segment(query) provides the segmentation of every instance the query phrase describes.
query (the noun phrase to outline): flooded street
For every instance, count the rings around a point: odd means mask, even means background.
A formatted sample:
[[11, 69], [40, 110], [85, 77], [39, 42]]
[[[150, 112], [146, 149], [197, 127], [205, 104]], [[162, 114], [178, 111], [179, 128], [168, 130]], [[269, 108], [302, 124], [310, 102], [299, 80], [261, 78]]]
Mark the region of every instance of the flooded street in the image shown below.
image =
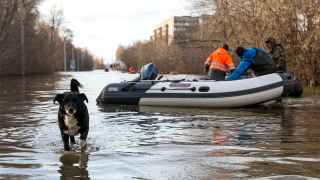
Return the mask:
[[[151, 180], [199, 179], [203, 180], [222, 179], [245, 179], [284, 175], [297, 175], [320, 178], [320, 97], [306, 97], [299, 99], [285, 99], [282, 105], [245, 109], [202, 109], [131, 107], [107, 106], [96, 106], [96, 99], [102, 89], [106, 84], [119, 81], [133, 79], [134, 75], [122, 74], [114, 72], [94, 71], [92, 72], [60, 73], [50, 76], [37, 76], [22, 78], [12, 77], [0, 79], [0, 179], [26, 180], [59, 179], [100, 179], [125, 180], [130, 179]], [[80, 91], [86, 94], [89, 100], [88, 107], [90, 115], [90, 128], [88, 138], [88, 148], [86, 153], [74, 152], [64, 153], [57, 121], [58, 105], [53, 105], [53, 98], [58, 93], [69, 91], [70, 78], [77, 78], [84, 86]], [[78, 136], [75, 141], [80, 142]]]

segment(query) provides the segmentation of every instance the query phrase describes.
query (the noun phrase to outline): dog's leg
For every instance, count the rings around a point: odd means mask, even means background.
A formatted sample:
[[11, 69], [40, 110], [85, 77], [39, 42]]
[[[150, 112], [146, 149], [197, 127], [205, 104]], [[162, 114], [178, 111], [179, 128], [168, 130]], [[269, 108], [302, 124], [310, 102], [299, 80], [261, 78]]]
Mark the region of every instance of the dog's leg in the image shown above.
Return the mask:
[[70, 140], [72, 145], [75, 144], [76, 144], [74, 136], [70, 136]]
[[70, 151], [71, 149], [70, 150], [69, 139], [69, 135], [65, 134], [64, 134], [63, 130], [61, 130], [61, 134], [64, 146], [64, 150], [66, 151]]
[[80, 145], [81, 151], [85, 151], [87, 146], [87, 142], [86, 141], [89, 129], [88, 127], [87, 129], [86, 129], [81, 132], [80, 133]]
[[70, 136], [71, 148], [72, 149], [74, 149], [74, 145], [76, 144], [75, 137], [74, 136]]

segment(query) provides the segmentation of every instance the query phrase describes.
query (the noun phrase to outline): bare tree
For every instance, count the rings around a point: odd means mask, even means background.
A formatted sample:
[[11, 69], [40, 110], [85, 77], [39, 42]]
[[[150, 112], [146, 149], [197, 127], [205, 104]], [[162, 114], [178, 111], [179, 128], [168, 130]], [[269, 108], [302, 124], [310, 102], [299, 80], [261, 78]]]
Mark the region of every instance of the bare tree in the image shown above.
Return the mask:
[[[0, 75], [15, 75], [52, 73], [56, 71], [64, 70], [65, 66], [70, 64], [64, 64], [72, 58], [67, 55], [72, 53], [75, 47], [72, 43], [72, 31], [63, 27], [63, 15], [62, 10], [52, 9], [50, 19], [46, 22], [41, 21], [38, 9], [41, 0], [1, 0], [0, 3]], [[79, 50], [79, 55], [77, 60], [81, 63], [79, 67], [82, 70], [92, 70], [95, 58], [91, 53], [86, 50], [82, 51]]]
[[0, 54], [4, 53], [4, 52], [6, 49], [5, 43], [8, 37], [9, 31], [10, 33], [10, 28], [9, 28], [13, 21], [16, 16], [18, 8], [18, 0], [4, 0], [0, 1]]
[[210, 14], [212, 18], [207, 18], [202, 36], [203, 40], [216, 39], [220, 41], [227, 42], [233, 47], [240, 46], [238, 45], [264, 48], [264, 42], [267, 37], [272, 36], [276, 38], [279, 42], [283, 44], [286, 50], [289, 69], [297, 77], [302, 80], [307, 84], [312, 85], [320, 85], [319, 66], [319, 62], [318, 58], [320, 54], [319, 47], [319, 27], [320, 19], [319, 6], [320, 1], [316, 0], [270, 0], [266, 1], [248, 0], [189, 0], [192, 7], [197, 10], [199, 14]]

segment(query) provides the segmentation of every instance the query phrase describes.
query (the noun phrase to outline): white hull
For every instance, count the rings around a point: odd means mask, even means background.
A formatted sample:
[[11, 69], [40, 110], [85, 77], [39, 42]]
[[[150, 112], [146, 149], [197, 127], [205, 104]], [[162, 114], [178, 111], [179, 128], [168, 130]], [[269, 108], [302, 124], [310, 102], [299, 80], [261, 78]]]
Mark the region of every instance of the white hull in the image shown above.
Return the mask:
[[212, 107], [217, 108], [236, 107], [240, 107], [252, 105], [257, 104], [259, 104], [273, 100], [280, 97], [283, 91], [283, 87], [278, 88], [261, 92], [246, 95], [230, 97], [214, 98], [158, 98], [142, 98], [140, 101], [139, 105], [146, 106], [164, 106], [185, 107]]
[[[150, 90], [146, 91], [146, 94], [160, 94], [164, 92], [159, 89], [165, 87], [166, 89], [165, 93], [168, 94], [188, 95], [195, 95], [190, 98], [186, 97], [180, 98], [169, 97], [171, 98], [161, 97], [151, 97], [153, 98], [145, 97], [147, 98], [142, 97], [140, 100], [139, 105], [148, 106], [165, 106], [188, 107], [213, 107], [217, 108], [234, 107], [239, 107], [246, 106], [263, 103], [269, 101], [279, 98], [282, 95], [284, 88], [283, 86], [274, 87], [266, 87], [273, 84], [281, 83], [284, 80], [277, 74], [271, 74], [267, 75], [249, 79], [238, 80], [234, 81], [211, 81], [189, 82], [185, 82], [185, 84], [191, 84], [190, 88], [191, 87], [196, 87], [196, 89], [206, 86], [210, 89], [208, 92], [199, 92], [197, 91], [191, 92], [190, 89], [183, 87], [179, 90], [179, 88], [170, 88], [170, 84], [172, 87], [172, 83], [168, 82], [164, 83], [159, 83], [152, 87]], [[200, 97], [208, 93], [209, 97]], [[221, 94], [218, 96], [214, 96], [215, 94]], [[210, 95], [211, 93], [213, 96], [211, 98]], [[260, 88], [262, 90], [256, 90]]]

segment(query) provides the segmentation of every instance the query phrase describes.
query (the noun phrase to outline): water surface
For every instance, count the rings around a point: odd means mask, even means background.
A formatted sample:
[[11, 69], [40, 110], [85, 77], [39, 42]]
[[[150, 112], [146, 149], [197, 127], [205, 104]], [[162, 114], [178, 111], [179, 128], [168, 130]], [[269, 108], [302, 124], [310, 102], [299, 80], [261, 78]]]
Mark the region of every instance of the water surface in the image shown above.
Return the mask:
[[[36, 76], [24, 78], [11, 77], [0, 79], [0, 179], [117, 179], [165, 179], [246, 179], [282, 175], [297, 175], [320, 178], [320, 98], [316, 96], [285, 100], [282, 105], [265, 106], [247, 109], [194, 109], [159, 107], [155, 108], [147, 107], [97, 106], [95, 100], [104, 86], [109, 83], [132, 79], [136, 76], [112, 72], [95, 71], [93, 72], [67, 73], [60, 73], [50, 76]], [[88, 148], [86, 153], [79, 153], [77, 145], [72, 153], [64, 153], [63, 147], [57, 123], [57, 114], [58, 108], [52, 101], [56, 93], [68, 91], [71, 78], [77, 78], [85, 87], [80, 91], [86, 93], [89, 100], [88, 107], [90, 115], [90, 129], [88, 139]]]

